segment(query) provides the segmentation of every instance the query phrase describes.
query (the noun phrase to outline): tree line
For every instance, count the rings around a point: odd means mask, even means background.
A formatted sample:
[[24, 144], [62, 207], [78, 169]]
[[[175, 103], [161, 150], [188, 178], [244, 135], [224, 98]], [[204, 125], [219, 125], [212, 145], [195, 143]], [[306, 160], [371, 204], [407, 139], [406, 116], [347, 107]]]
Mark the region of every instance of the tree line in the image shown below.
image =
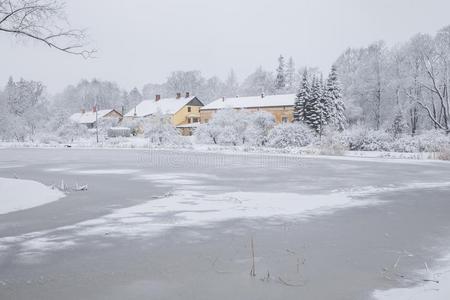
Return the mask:
[[395, 123], [401, 123], [406, 125], [410, 134], [415, 136], [420, 130], [436, 129], [449, 133], [450, 129], [449, 98], [448, 89], [450, 82], [450, 25], [438, 31], [435, 35], [425, 34], [417, 34], [404, 43], [394, 47], [387, 47], [383, 41], [376, 42], [366, 47], [346, 50], [336, 61], [343, 87], [343, 95], [348, 109], [347, 115], [351, 124], [363, 124], [377, 130], [390, 128]]

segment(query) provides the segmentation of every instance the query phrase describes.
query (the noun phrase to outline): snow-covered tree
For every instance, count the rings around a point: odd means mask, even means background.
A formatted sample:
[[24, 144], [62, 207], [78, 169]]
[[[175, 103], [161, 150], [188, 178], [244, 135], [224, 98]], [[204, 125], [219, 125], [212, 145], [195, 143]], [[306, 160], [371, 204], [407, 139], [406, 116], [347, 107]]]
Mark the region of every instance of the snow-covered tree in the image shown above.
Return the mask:
[[122, 98], [124, 99], [124, 101], [122, 104], [122, 108], [123, 106], [125, 112], [136, 106], [138, 104], [143, 100], [143, 97], [137, 88], [135, 87], [128, 93], [125, 92], [125, 94]]
[[[20, 134], [13, 134], [16, 140], [23, 140], [27, 137], [33, 139], [33, 137], [36, 133], [37, 129], [43, 127], [48, 118], [47, 104], [44, 95], [44, 91], [45, 87], [39, 82], [33, 81], [29, 81], [22, 79], [15, 81], [11, 78], [10, 78], [2, 94], [4, 115], [2, 117], [21, 127], [20, 130]], [[13, 130], [18, 132], [19, 128]]]
[[254, 112], [247, 115], [248, 121], [248, 126], [245, 133], [246, 139], [250, 144], [258, 146], [262, 146], [266, 145], [268, 137], [270, 130], [274, 127], [275, 123], [275, 119], [272, 113], [262, 111], [257, 111], [259, 112]]
[[262, 69], [262, 67], [259, 67], [251, 74], [244, 80], [240, 88], [240, 94], [244, 96], [252, 96], [257, 95], [263, 93], [270, 94], [274, 92], [274, 78], [273, 74]]
[[231, 97], [235, 97], [238, 93], [239, 85], [236, 74], [235, 74], [234, 70], [231, 70], [225, 82], [224, 91], [224, 95], [222, 96]]
[[123, 92], [116, 83], [95, 79], [90, 80], [82, 80], [75, 86], [69, 86], [60, 94], [55, 97], [55, 105], [64, 107], [73, 113], [79, 111], [83, 108], [89, 111], [95, 104], [100, 109], [115, 108], [119, 110], [124, 103]]
[[145, 120], [144, 125], [144, 132], [145, 136], [149, 139], [150, 144], [155, 145], [172, 145], [179, 144], [182, 142], [180, 133], [172, 124], [169, 117], [162, 114], [163, 113], [158, 112], [158, 113]]
[[307, 98], [305, 104], [305, 122], [307, 125], [318, 133], [321, 133], [324, 122], [324, 116], [322, 98], [322, 93], [319, 80], [315, 76], [312, 81], [310, 97]]
[[278, 66], [276, 70], [275, 87], [274, 85], [275, 90], [279, 93], [285, 91], [286, 87], [286, 68], [284, 58], [281, 54], [278, 59]]
[[268, 146], [277, 148], [294, 147], [301, 147], [306, 146], [312, 143], [314, 139], [314, 132], [309, 128], [305, 125], [301, 123], [281, 123], [273, 128], [269, 134], [268, 139]]
[[237, 146], [245, 144], [258, 146], [262, 146], [266, 144], [268, 135], [271, 129], [275, 125], [275, 120], [272, 114], [267, 112], [250, 112], [231, 109], [223, 109], [216, 112], [209, 122], [200, 126], [195, 132], [195, 136], [197, 140], [203, 143], [208, 143]]
[[296, 74], [295, 63], [292, 57], [290, 57], [287, 64], [286, 73], [286, 90], [289, 92], [295, 92]]
[[340, 131], [344, 130], [347, 122], [345, 114], [345, 106], [342, 97], [341, 88], [338, 79], [337, 71], [335, 66], [333, 65], [329, 74], [325, 88], [324, 95], [324, 104], [326, 107], [326, 119], [328, 123], [336, 127]]
[[300, 85], [300, 87], [297, 93], [296, 98], [293, 116], [294, 114], [294, 122], [306, 121], [305, 120], [305, 109], [306, 103], [310, 97], [310, 85], [308, 79], [308, 74], [306, 70], [305, 70], [302, 76], [302, 81]]
[[391, 126], [388, 131], [392, 134], [394, 138], [397, 138], [407, 132], [408, 128], [408, 126], [402, 113], [400, 109], [398, 109], [394, 119]]

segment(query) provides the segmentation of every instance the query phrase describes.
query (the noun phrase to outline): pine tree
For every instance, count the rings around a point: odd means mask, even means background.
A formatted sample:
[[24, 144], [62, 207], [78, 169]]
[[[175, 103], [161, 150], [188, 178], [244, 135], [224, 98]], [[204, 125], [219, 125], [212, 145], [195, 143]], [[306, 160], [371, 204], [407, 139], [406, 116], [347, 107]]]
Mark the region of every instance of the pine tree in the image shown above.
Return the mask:
[[319, 134], [322, 130], [322, 126], [323, 112], [321, 102], [321, 98], [320, 81], [314, 76], [312, 83], [310, 97], [307, 98], [305, 105], [305, 123]]
[[331, 71], [327, 80], [326, 88], [324, 97], [327, 108], [328, 113], [327, 118], [329, 124], [333, 124], [340, 131], [344, 130], [347, 122], [345, 115], [345, 107], [344, 103], [342, 99], [342, 94], [340, 85], [338, 80], [337, 69], [333, 64]]
[[275, 90], [278, 92], [282, 92], [285, 90], [286, 86], [286, 75], [284, 58], [281, 54], [280, 57], [278, 59], [278, 67], [276, 70], [277, 76], [276, 74], [275, 85]]
[[302, 81], [296, 97], [296, 99], [294, 107], [294, 122], [306, 121], [305, 120], [305, 107], [307, 100], [310, 96], [310, 88], [308, 80], [308, 75], [306, 69], [303, 74]]

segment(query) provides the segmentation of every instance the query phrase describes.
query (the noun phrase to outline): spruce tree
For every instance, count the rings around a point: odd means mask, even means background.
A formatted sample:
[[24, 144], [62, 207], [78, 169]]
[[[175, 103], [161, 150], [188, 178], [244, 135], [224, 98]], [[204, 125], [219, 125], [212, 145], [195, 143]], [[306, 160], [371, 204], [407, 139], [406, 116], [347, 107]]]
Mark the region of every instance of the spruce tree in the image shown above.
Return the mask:
[[312, 83], [310, 97], [307, 98], [305, 105], [305, 122], [308, 126], [314, 130], [319, 133], [321, 132], [322, 116], [321, 98], [320, 83], [318, 79], [314, 76]]
[[294, 121], [296, 122], [305, 121], [305, 107], [306, 103], [310, 96], [310, 86], [309, 84], [307, 71], [305, 70], [303, 74], [302, 81], [296, 97], [296, 99], [294, 107]]
[[340, 85], [338, 80], [337, 69], [333, 64], [331, 71], [327, 80], [326, 88], [324, 97], [327, 108], [328, 113], [327, 118], [329, 124], [332, 124], [340, 131], [344, 130], [347, 122], [345, 115], [345, 107], [344, 103], [342, 99], [342, 94]]
[[276, 74], [275, 85], [275, 90], [278, 92], [282, 92], [285, 90], [286, 86], [286, 75], [284, 58], [281, 54], [280, 57], [278, 59], [278, 67], [276, 70], [277, 76]]

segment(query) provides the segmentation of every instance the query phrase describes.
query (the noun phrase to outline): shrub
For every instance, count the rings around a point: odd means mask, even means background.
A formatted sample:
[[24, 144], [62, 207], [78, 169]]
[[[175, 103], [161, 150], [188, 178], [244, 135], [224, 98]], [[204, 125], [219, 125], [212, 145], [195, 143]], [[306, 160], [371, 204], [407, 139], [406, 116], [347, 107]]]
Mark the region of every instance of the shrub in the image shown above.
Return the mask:
[[270, 132], [268, 138], [268, 145], [272, 147], [278, 148], [293, 147], [302, 147], [306, 146], [310, 144], [314, 141], [315, 137], [314, 133], [305, 125], [298, 123], [283, 123], [274, 127]]
[[437, 154], [437, 158], [441, 160], [443, 160], [450, 161], [450, 147], [448, 146], [446, 147], [442, 147], [440, 151]]
[[392, 138], [390, 135], [383, 131], [378, 131], [370, 129], [364, 128], [362, 129], [354, 129], [348, 130], [343, 133], [345, 137], [346, 143], [350, 150], [363, 151], [390, 151], [391, 148]]
[[320, 149], [320, 154], [325, 155], [343, 155], [349, 148], [348, 144], [342, 132], [328, 128], [323, 134], [322, 138], [318, 141], [319, 151]]

